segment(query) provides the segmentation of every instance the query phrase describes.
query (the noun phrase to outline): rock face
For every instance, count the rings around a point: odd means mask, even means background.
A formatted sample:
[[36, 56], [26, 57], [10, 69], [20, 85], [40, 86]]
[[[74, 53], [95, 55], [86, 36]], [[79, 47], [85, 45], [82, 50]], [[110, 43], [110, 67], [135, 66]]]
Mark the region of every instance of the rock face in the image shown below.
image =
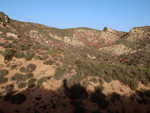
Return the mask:
[[9, 24], [9, 19], [10, 21], [9, 17], [2, 12], [0, 12], [0, 26], [5, 26], [8, 22]]
[[114, 44], [116, 45], [112, 45], [107, 47], [100, 48], [99, 50], [104, 51], [108, 51], [114, 54], [119, 56], [119, 55], [131, 53], [135, 53], [137, 51], [135, 50], [134, 50], [131, 48], [124, 46], [126, 45], [120, 44]]
[[73, 45], [80, 46], [87, 46], [99, 48], [110, 45], [114, 43], [119, 39], [125, 34], [127, 33], [123, 32], [119, 32], [111, 29], [106, 31], [101, 31], [92, 29], [84, 28], [74, 28], [76, 29], [71, 29], [71, 36], [59, 36], [56, 34], [50, 34], [50, 36], [58, 40], [63, 41], [66, 43]]
[[149, 38], [150, 36], [150, 26], [146, 26], [144, 27], [140, 27], [131, 29], [129, 33], [126, 37], [127, 37], [127, 40], [134, 42], [140, 41], [146, 38]]
[[[111, 45], [98, 49], [101, 51], [105, 51], [110, 52], [116, 55], [121, 55], [126, 54], [124, 55], [135, 53], [138, 51], [141, 51], [150, 49], [150, 26], [146, 26], [144, 27], [140, 27], [131, 29], [129, 33], [124, 33], [120, 34], [121, 38], [120, 39], [114, 38], [116, 39], [116, 43], [113, 43], [113, 45]], [[118, 32], [114, 32], [115, 36]], [[104, 37], [108, 37], [106, 36], [108, 35], [104, 36]], [[113, 34], [112, 36], [114, 37]]]

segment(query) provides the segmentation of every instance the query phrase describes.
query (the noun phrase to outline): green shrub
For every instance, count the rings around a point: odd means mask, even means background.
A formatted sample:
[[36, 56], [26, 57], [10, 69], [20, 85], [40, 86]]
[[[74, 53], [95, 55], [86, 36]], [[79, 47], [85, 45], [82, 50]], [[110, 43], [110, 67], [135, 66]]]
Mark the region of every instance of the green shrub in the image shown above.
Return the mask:
[[12, 96], [11, 99], [11, 103], [16, 104], [21, 104], [26, 100], [26, 96], [24, 94], [20, 93], [17, 94]]
[[39, 60], [45, 60], [50, 57], [44, 54], [42, 58]]
[[24, 67], [21, 67], [20, 70], [20, 72], [28, 73], [29, 71], [30, 70]]
[[12, 86], [14, 85], [8, 85], [5, 87], [5, 91], [8, 93], [14, 92], [13, 91], [14, 87]]
[[134, 43], [130, 41], [127, 40], [127, 38], [122, 38], [118, 40], [114, 43], [117, 44], [121, 44], [126, 46], [127, 47], [134, 49], [136, 49], [136, 43]]
[[17, 66], [18, 65], [11, 65], [11, 70], [15, 69]]
[[27, 69], [31, 72], [35, 70], [36, 69], [36, 65], [34, 64], [29, 64], [28, 66], [27, 64]]
[[37, 60], [41, 59], [40, 58], [40, 56], [34, 55], [34, 59]]
[[8, 75], [9, 71], [5, 70], [7, 69], [3, 69], [1, 70], [0, 71], [0, 77], [4, 77], [4, 76]]
[[22, 52], [17, 51], [15, 55], [13, 55], [17, 58], [23, 58], [24, 57], [24, 53]]
[[40, 49], [44, 50], [48, 50], [49, 48], [46, 46], [41, 46]]
[[0, 41], [0, 46], [2, 46], [6, 43], [1, 43]]
[[32, 88], [36, 86], [35, 81], [38, 79], [32, 78], [27, 82], [27, 84], [28, 88]]
[[91, 78], [90, 81], [94, 83], [97, 83], [98, 82], [96, 78]]
[[104, 83], [102, 79], [99, 79], [99, 84], [102, 85], [104, 84], [102, 83]]
[[3, 51], [0, 51], [0, 54], [3, 55]]
[[65, 70], [59, 67], [55, 70], [55, 73], [53, 77], [55, 80], [62, 80], [63, 78], [63, 76], [65, 72]]
[[1, 77], [0, 78], [0, 84], [3, 84], [7, 82], [9, 80], [7, 78]]
[[29, 50], [26, 52], [25, 59], [27, 60], [31, 60], [33, 58], [34, 54], [34, 52]]
[[132, 89], [130, 90], [135, 90], [138, 86], [138, 80], [137, 79], [133, 79], [128, 77], [124, 77], [123, 79], [122, 77], [122, 82], [126, 85], [127, 85]]
[[26, 87], [26, 83], [20, 83], [18, 86], [19, 89], [25, 88]]
[[17, 48], [17, 50], [23, 51], [24, 50], [28, 50], [29, 48], [32, 44], [27, 42], [22, 42], [24, 43], [18, 44], [16, 48]]
[[138, 82], [139, 84], [138, 80], [134, 79], [133, 78], [130, 82], [130, 83], [129, 87], [133, 90], [136, 90], [134, 89], [138, 88]]
[[5, 40], [14, 40], [14, 37], [10, 36], [8, 37], [6, 37]]
[[106, 27], [104, 27], [103, 31], [107, 31], [109, 29]]
[[16, 52], [16, 50], [12, 49], [5, 49], [4, 55], [4, 59], [8, 61], [12, 59]]
[[46, 60], [46, 62], [45, 60], [43, 64], [50, 65], [52, 65], [54, 62], [51, 60]]
[[76, 72], [79, 73], [83, 73], [87, 76], [101, 76], [102, 74], [102, 65], [101, 65], [97, 62], [96, 61], [92, 61], [86, 58], [82, 58], [82, 57], [79, 59], [75, 59], [75, 61], [72, 61], [74, 60], [69, 58], [71, 61], [68, 62], [74, 62], [75, 64], [76, 66], [77, 64]]
[[14, 48], [14, 45], [8, 42], [6, 42], [3, 46], [3, 48]]
[[112, 77], [107, 75], [105, 75], [103, 79], [108, 83], [110, 83], [112, 81]]
[[56, 63], [56, 66], [60, 66], [60, 64], [58, 63]]
[[37, 81], [37, 86], [42, 86], [43, 82], [45, 82], [47, 79], [47, 77], [44, 77], [40, 79]]
[[12, 43], [17, 44], [19, 42], [17, 40], [13, 40]]
[[36, 50], [40, 49], [40, 46], [38, 45], [34, 45], [33, 44], [32, 49]]
[[150, 85], [149, 84], [149, 82], [147, 78], [142, 77], [140, 80], [142, 83], [143, 84], [146, 86]]
[[25, 76], [26, 79], [32, 78], [33, 77], [33, 73], [27, 73]]
[[67, 83], [69, 88], [70, 87], [72, 86], [72, 85], [80, 83], [80, 81], [81, 81], [86, 77], [84, 73], [76, 73], [76, 74], [68, 78]]
[[12, 79], [14, 80], [23, 81], [24, 80], [24, 76], [22, 74], [18, 73], [16, 73], [13, 77]]

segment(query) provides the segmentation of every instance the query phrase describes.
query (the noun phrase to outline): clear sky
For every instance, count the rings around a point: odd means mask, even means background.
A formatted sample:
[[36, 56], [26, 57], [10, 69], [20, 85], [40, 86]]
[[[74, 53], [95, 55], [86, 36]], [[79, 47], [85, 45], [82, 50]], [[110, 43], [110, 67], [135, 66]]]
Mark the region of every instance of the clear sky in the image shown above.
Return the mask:
[[17, 20], [27, 22], [31, 22], [43, 24], [51, 27], [62, 28], [88, 27], [101, 30], [106, 26], [113, 29], [120, 31], [129, 31], [131, 28], [150, 25], [150, 0], [0, 0], [0, 11], [4, 12], [6, 14], [11, 18]]

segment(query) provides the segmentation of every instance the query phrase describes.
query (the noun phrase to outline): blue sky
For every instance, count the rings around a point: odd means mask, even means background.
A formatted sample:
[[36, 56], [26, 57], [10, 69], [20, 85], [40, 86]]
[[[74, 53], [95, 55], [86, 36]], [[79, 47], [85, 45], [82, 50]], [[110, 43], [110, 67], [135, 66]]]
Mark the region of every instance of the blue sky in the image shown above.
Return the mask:
[[106, 26], [113, 29], [120, 31], [129, 31], [131, 28], [143, 26], [150, 25], [150, 0], [0, 0], [0, 11], [4, 12], [6, 14], [11, 18], [17, 20], [27, 22], [31, 22], [43, 24], [51, 27], [62, 28], [88, 27], [101, 30]]

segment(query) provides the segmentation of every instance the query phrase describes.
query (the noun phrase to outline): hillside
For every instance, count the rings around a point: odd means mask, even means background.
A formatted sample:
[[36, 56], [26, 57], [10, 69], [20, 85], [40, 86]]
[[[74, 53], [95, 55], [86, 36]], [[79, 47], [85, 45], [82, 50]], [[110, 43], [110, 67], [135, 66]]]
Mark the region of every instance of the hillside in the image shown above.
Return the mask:
[[7, 15], [0, 11], [0, 113], [57, 113], [61, 112], [66, 113], [122, 113], [150, 113], [150, 26], [140, 27], [131, 29], [127, 34], [127, 32], [117, 31], [109, 28], [102, 31], [89, 28], [82, 28], [60, 29], [49, 27], [39, 24], [26, 22], [22, 22], [10, 19]]

